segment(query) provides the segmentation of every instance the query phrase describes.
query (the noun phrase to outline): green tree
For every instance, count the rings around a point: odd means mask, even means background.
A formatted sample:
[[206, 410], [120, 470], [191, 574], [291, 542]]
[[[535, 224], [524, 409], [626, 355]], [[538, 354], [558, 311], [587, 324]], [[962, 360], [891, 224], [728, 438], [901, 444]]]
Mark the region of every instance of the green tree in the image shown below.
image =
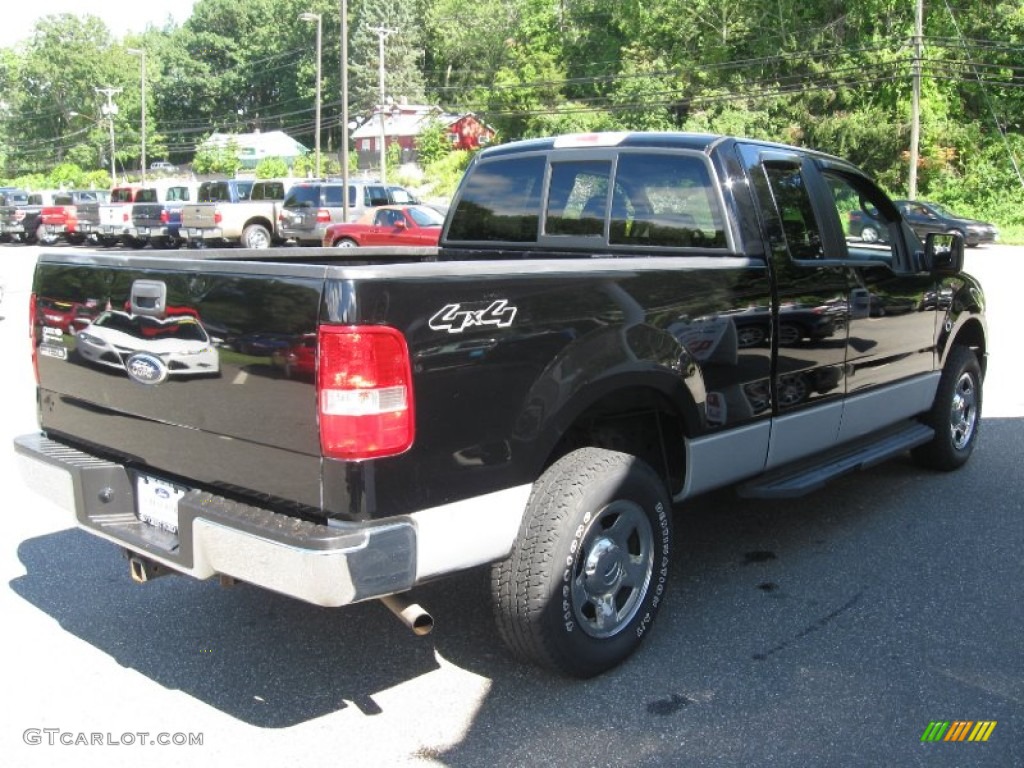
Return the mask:
[[222, 146], [202, 145], [196, 153], [193, 163], [193, 171], [198, 174], [219, 174], [229, 176], [234, 176], [241, 166], [238, 144], [232, 139]]
[[441, 121], [431, 120], [421, 131], [416, 140], [416, 145], [418, 161], [421, 166], [427, 166], [439, 160], [452, 151], [451, 135], [447, 127]]
[[255, 169], [255, 176], [260, 179], [281, 178], [289, 175], [289, 170], [287, 162], [282, 157], [269, 157], [262, 160], [258, 163]]
[[352, 41], [350, 46], [349, 89], [351, 106], [358, 112], [369, 113], [380, 103], [379, 73], [380, 69], [380, 37], [384, 35], [385, 98], [419, 104], [425, 97], [421, 37], [415, 3], [404, 0], [365, 0], [355, 5], [352, 17]]

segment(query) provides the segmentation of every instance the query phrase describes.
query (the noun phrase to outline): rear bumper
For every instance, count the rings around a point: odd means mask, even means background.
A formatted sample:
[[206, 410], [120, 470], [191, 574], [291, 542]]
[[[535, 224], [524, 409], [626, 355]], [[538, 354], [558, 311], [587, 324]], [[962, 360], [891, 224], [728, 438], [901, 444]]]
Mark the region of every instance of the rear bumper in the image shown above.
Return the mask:
[[178, 532], [172, 533], [139, 520], [135, 512], [135, 472], [127, 467], [89, 454], [36, 433], [15, 438], [15, 448], [26, 484], [74, 514], [76, 524], [87, 531], [175, 570], [202, 580], [221, 573], [319, 606], [334, 607], [411, 589], [416, 575], [416, 528], [409, 520], [368, 523], [350, 523], [337, 527], [316, 524], [198, 490], [188, 490], [178, 503]]
[[225, 235], [224, 230], [219, 227], [209, 228], [179, 227], [179, 236], [188, 240], [224, 240], [228, 239]]
[[310, 229], [301, 229], [284, 226], [279, 227], [278, 234], [281, 239], [286, 240], [294, 240], [300, 243], [314, 243], [317, 245], [321, 245], [327, 228], [327, 224]]

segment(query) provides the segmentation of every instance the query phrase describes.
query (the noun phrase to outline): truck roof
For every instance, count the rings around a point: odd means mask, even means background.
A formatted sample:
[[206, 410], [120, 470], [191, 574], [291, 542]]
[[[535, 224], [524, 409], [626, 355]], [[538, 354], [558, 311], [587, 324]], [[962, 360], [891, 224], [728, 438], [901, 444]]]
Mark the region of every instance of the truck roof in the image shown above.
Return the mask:
[[800, 147], [773, 142], [729, 135], [680, 132], [593, 132], [523, 140], [486, 148], [479, 153], [480, 159], [531, 152], [540, 152], [556, 149], [637, 148], [662, 148], [681, 149], [709, 153], [717, 146], [730, 142], [740, 142], [785, 151], [797, 151], [819, 157], [844, 166], [852, 166], [848, 161], [810, 148]]

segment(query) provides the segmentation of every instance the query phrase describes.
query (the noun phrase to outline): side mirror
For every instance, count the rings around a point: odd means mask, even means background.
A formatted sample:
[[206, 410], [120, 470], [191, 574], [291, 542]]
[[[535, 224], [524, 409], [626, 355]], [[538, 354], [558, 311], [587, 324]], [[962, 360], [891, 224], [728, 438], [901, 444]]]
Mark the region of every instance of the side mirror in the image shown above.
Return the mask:
[[924, 257], [924, 268], [934, 273], [948, 275], [955, 275], [963, 272], [964, 262], [964, 239], [959, 233], [930, 233], [926, 235]]

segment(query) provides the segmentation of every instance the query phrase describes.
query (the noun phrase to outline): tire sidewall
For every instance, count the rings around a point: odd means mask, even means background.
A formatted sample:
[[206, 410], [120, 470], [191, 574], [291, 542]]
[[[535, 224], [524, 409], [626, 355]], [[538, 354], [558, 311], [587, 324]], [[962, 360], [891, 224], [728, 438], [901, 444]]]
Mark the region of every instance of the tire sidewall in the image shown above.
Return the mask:
[[[550, 599], [543, 618], [554, 646], [553, 655], [560, 658], [560, 666], [581, 677], [589, 677], [615, 666], [631, 654], [649, 631], [666, 594], [671, 546], [671, 507], [660, 480], [650, 467], [635, 457], [619, 454], [622, 458], [614, 471], [600, 474], [588, 482], [582, 494], [573, 498], [570, 513], [563, 522], [563, 534], [552, 551], [552, 571], [548, 574]], [[585, 554], [583, 545], [592, 524], [604, 507], [616, 500], [628, 500], [640, 505], [652, 530], [652, 570], [646, 590], [634, 615], [616, 634], [606, 638], [596, 638], [588, 634], [578, 623], [572, 601], [571, 580]]]
[[[935, 438], [915, 454], [926, 466], [946, 471], [957, 469], [968, 461], [975, 447], [980, 429], [983, 401], [983, 391], [980, 365], [975, 354], [967, 348], [957, 346], [952, 348], [943, 371], [932, 412], [927, 419], [928, 423], [935, 431]], [[950, 430], [950, 417], [954, 398], [959, 381], [965, 373], [971, 375], [976, 399], [976, 414], [972, 432], [967, 444], [960, 448], [954, 444]]]

